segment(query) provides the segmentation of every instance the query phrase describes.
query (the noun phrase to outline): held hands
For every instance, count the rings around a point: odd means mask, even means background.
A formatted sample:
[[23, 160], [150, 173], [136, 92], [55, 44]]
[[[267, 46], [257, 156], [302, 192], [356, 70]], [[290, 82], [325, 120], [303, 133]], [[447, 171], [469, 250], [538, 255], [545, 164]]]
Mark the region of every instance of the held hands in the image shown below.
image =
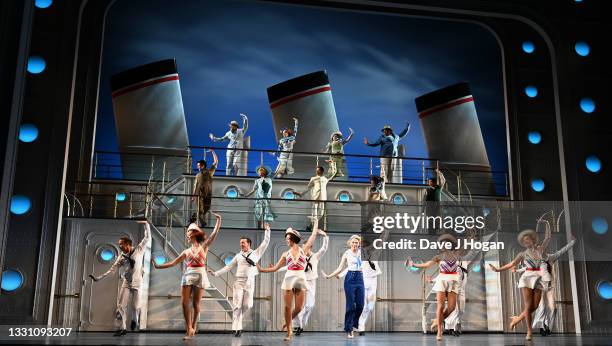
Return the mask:
[[489, 264], [490, 267], [493, 271], [498, 272], [500, 271], [498, 267], [494, 266], [493, 264]]
[[160, 268], [157, 264], [153, 259], [151, 259], [151, 263], [152, 265], [155, 269], [159, 269]]
[[215, 277], [217, 276], [213, 270], [209, 269], [207, 269], [207, 272], [214, 277]]

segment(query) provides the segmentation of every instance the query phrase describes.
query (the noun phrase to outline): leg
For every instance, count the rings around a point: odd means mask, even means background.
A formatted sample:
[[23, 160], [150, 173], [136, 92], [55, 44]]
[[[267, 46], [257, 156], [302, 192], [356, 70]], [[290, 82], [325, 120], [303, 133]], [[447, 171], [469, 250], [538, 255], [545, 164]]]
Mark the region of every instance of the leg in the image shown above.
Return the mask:
[[358, 330], [359, 326], [359, 320], [363, 311], [364, 307], [365, 297], [365, 288], [362, 280], [356, 285], [355, 296], [355, 315], [353, 319], [353, 324], [352, 328]]
[[232, 171], [233, 165], [234, 150], [228, 149], [226, 151], [226, 176], [230, 176]]
[[437, 306], [436, 311], [437, 333], [437, 340], [441, 340], [442, 338], [443, 327], [442, 326], [444, 319], [444, 310], [446, 297], [446, 293], [444, 292], [437, 292], [436, 295]]
[[197, 327], [200, 315], [200, 307], [202, 298], [205, 290], [203, 288], [195, 287], [194, 285], [193, 304], [192, 328], [194, 335], [197, 328]]
[[345, 312], [344, 331], [348, 333], [352, 336], [353, 319], [355, 315], [356, 309], [355, 305], [356, 301], [355, 292], [356, 288], [352, 278], [353, 277], [352, 272], [348, 272], [346, 276], [344, 282], [345, 297], [346, 303]]
[[303, 289], [294, 289], [293, 293], [294, 295], [295, 304], [293, 309], [292, 311], [291, 318], [292, 320], [297, 317], [297, 316], [302, 310], [304, 305], [305, 295], [305, 290]]
[[551, 334], [550, 330], [554, 323], [556, 310], [555, 303], [554, 294], [554, 290], [551, 286], [544, 296], [545, 300], [545, 304], [547, 308], [547, 311], [545, 319], [545, 327], [547, 334]]
[[285, 290], [284, 293], [284, 316], [285, 324], [282, 328], [287, 328], [287, 334], [285, 338], [285, 340], [291, 340], [293, 333], [291, 327], [292, 313], [293, 291], [291, 290]]
[[186, 335], [183, 339], [189, 339], [193, 336], [191, 308], [189, 299], [190, 300], [192, 292], [192, 286], [190, 285], [188, 286], [182, 286], [181, 297], [183, 313], [185, 321], [186, 329]]
[[244, 308], [244, 296], [245, 290], [243, 285], [239, 281], [235, 281], [233, 289], [233, 311], [232, 316], [233, 320], [232, 325], [232, 330], [239, 331], [243, 329], [242, 324]]
[[304, 308], [298, 317], [300, 323], [299, 327], [304, 328], [308, 322], [309, 318], [311, 314], [314, 309], [316, 298], [316, 280], [312, 280], [312, 282], [308, 284], [308, 289], [306, 292], [306, 296], [305, 301]]
[[[372, 283], [368, 283], [365, 287], [365, 295], [364, 308], [362, 313], [359, 319], [359, 325], [358, 330], [360, 333], [365, 332], [365, 329], [369, 315], [373, 310], [375, 305], [376, 299], [376, 282]], [[371, 278], [367, 280], [372, 280]], [[373, 279], [376, 280], [376, 278]]]
[[444, 311], [443, 319], [446, 319], [456, 308], [457, 298], [457, 294], [454, 292], [448, 292], [447, 295], [447, 306], [445, 310]]
[[206, 211], [207, 213], [206, 198], [203, 197], [205, 196], [200, 195], [197, 202], [198, 204], [198, 212], [197, 216], [199, 224], [199, 225], [203, 227], [206, 226]]
[[129, 308], [131, 318], [130, 329], [133, 331], [139, 329], [140, 315], [140, 293], [138, 289], [130, 289], [130, 294], [131, 296]]
[[122, 331], [127, 330], [127, 320], [128, 316], [127, 311], [130, 300], [130, 290], [127, 286], [123, 285], [120, 289], [117, 301], [117, 306], [115, 323], [118, 329]]

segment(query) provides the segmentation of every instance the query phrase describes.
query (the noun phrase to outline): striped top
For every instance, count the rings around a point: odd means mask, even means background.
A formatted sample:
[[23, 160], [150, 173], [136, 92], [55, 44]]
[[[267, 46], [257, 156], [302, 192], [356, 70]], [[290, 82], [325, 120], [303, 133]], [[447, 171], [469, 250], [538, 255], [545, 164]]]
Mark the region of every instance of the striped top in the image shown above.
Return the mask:
[[535, 250], [531, 250], [527, 249], [521, 253], [522, 255], [522, 261], [527, 270], [539, 270], [540, 266], [544, 260], [543, 261], [542, 255], [539, 251]]
[[453, 252], [443, 252], [438, 256], [439, 260], [439, 269], [440, 273], [445, 274], [456, 274], [459, 269], [459, 259], [457, 255]]
[[294, 258], [290, 249], [287, 253], [286, 259], [287, 265], [287, 270], [292, 271], [303, 271], [305, 270], [306, 262], [306, 257], [302, 249], [303, 248], [299, 248], [299, 254], [297, 258]]
[[203, 247], [199, 247], [199, 249], [197, 253], [193, 253], [193, 248], [190, 248], [187, 252], [185, 261], [186, 265], [186, 267], [204, 267], [206, 262], [206, 255], [204, 251], [203, 252]]

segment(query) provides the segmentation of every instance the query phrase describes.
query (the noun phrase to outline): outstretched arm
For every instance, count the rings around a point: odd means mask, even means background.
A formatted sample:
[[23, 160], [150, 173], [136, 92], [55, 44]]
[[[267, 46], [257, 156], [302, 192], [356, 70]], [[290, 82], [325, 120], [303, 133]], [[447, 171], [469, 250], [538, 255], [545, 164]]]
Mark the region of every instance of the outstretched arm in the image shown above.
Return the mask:
[[98, 276], [95, 276], [90, 274], [89, 277], [93, 279], [94, 281], [98, 281], [113, 273], [122, 265], [124, 260], [122, 255], [118, 255], [116, 260], [108, 270], [102, 274]]
[[368, 145], [369, 146], [374, 147], [378, 146], [382, 144], [382, 139], [383, 138], [379, 137], [376, 142], [372, 143], [370, 143], [367, 138], [364, 138], [364, 144]]
[[228, 134], [226, 131], [226, 134], [222, 137], [216, 137], [211, 133], [209, 133], [209, 137], [212, 141], [216, 142], [220, 142], [224, 141], [229, 140]]
[[571, 241], [562, 248], [554, 253], [548, 255], [548, 259], [551, 263], [554, 262], [560, 257], [571, 249], [574, 245], [576, 241], [574, 237]]
[[243, 197], [248, 197], [254, 193], [257, 189], [257, 182], [255, 182], [251, 191], [244, 195]]
[[262, 268], [258, 262], [256, 265], [258, 270], [263, 273], [274, 272], [278, 271], [281, 267], [285, 265], [286, 261], [286, 257], [287, 253], [285, 252], [274, 266], [266, 268]]
[[138, 251], [142, 251], [145, 247], [147, 243], [151, 240], [151, 234], [150, 227], [149, 223], [145, 220], [136, 221], [140, 224], [144, 224], [144, 236], [140, 243], [138, 244], [137, 249]]
[[243, 120], [242, 131], [243, 135], [247, 132], [248, 128], [248, 118], [245, 114], [241, 113], [240, 116], [241, 116]]
[[343, 145], [347, 144], [352, 138], [354, 134], [354, 132], [352, 128], [349, 128], [350, 133], [349, 134], [346, 139], [343, 140]]
[[213, 158], [213, 163], [210, 169], [210, 174], [213, 176], [218, 166], [218, 158], [214, 150], [210, 149], [210, 153], [212, 154]]
[[259, 246], [254, 252], [257, 259], [259, 259], [266, 250], [268, 246], [270, 241], [271, 233], [270, 225], [266, 222], [264, 226], [265, 229], [264, 234], [264, 238], [262, 242]]
[[309, 251], [312, 247], [316, 239], [317, 234], [319, 233], [318, 224], [318, 219], [317, 217], [314, 221], [313, 227], [313, 231], [312, 233], [305, 244], [303, 248], [304, 252], [308, 253]]
[[443, 188], [446, 182], [446, 180], [444, 176], [441, 171], [437, 167], [435, 170], [438, 181], [438, 185], [442, 188]]
[[329, 238], [325, 232], [321, 230], [317, 230], [323, 237], [323, 242], [321, 247], [315, 254], [315, 258], [316, 256], [317, 260], [320, 260], [323, 255], [324, 255], [328, 248]]
[[178, 257], [171, 261], [163, 264], [159, 265], [153, 260], [151, 260], [152, 263], [155, 269], [164, 269], [172, 267], [184, 261], [186, 257], [185, 250]]
[[293, 118], [294, 122], [294, 126], [293, 137], [295, 138], [297, 137], [298, 127], [298, 119], [295, 117]]
[[215, 216], [216, 220], [216, 221], [214, 229], [210, 236], [205, 242], [203, 245], [205, 249], [212, 245], [219, 233], [222, 222], [222, 218], [220, 214], [214, 212], [210, 212]]
[[401, 139], [406, 136], [409, 132], [410, 130], [410, 126], [411, 126], [409, 122], [407, 122], [407, 126], [406, 127], [403, 131], [398, 134], [398, 137]]
[[519, 254], [513, 261], [499, 268], [493, 265], [494, 264], [489, 264], [490, 268], [496, 272], [500, 272], [508, 270], [516, 266], [522, 259], [522, 254]]
[[217, 271], [213, 271], [209, 270], [208, 272], [212, 275], [216, 277], [224, 274], [232, 270], [237, 264], [237, 256], [242, 256], [239, 254], [235, 254], [230, 263], [225, 266], [219, 270]]
[[332, 273], [328, 274], [323, 273], [325, 277], [329, 279], [330, 278], [339, 275], [347, 265], [347, 260], [345, 256], [342, 256], [341, 262], [340, 262], [338, 267]]
[[407, 263], [407, 265], [410, 267], [421, 268], [428, 268], [435, 264], [439, 262], [439, 258], [440, 257], [436, 256], [435, 257], [428, 261], [423, 263], [414, 263], [412, 259], [413, 258], [408, 258]]

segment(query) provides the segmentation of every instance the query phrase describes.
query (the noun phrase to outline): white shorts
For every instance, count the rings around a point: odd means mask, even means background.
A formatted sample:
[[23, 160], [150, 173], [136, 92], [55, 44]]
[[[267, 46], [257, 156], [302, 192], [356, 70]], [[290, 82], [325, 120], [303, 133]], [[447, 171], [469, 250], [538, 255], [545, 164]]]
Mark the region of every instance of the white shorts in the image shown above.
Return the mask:
[[303, 289], [307, 289], [306, 279], [305, 276], [305, 272], [301, 271], [287, 270], [283, 281], [281, 287], [282, 290]]
[[439, 292], [451, 292], [458, 293], [460, 284], [459, 278], [459, 274], [445, 274], [441, 273], [436, 277], [434, 286], [432, 287], [432, 291]]
[[181, 279], [181, 286], [194, 286], [205, 289], [211, 286], [207, 275], [205, 267], [187, 267], [184, 272]]
[[522, 288], [524, 287], [532, 289], [544, 290], [544, 286], [539, 272], [535, 271], [526, 271], [520, 276], [518, 284], [518, 288]]

